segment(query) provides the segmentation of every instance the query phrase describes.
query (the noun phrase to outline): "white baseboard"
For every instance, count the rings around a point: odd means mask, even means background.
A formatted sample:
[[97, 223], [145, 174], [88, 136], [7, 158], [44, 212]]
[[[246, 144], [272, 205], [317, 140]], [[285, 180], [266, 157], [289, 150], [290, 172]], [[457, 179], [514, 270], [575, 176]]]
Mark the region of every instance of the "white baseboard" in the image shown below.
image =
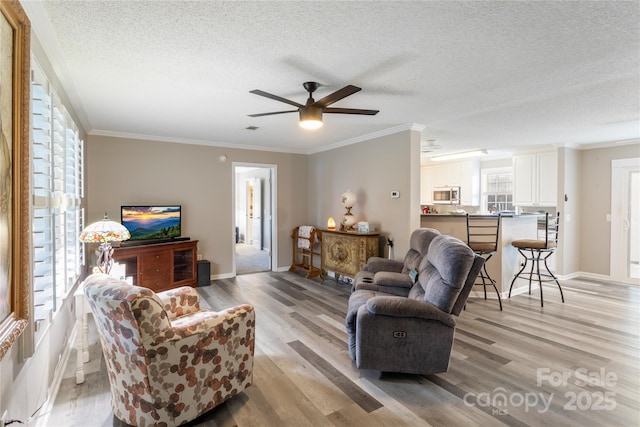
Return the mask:
[[564, 275], [557, 275], [558, 279], [563, 280], [575, 279], [580, 277], [597, 280], [607, 281], [611, 280], [610, 275], [597, 274], [588, 272], [579, 271], [571, 273]]
[[[609, 281], [611, 276], [587, 272], [579, 271], [564, 275], [555, 275], [560, 281], [582, 278], [604, 281]], [[514, 296], [525, 293], [528, 293], [528, 280], [522, 285], [519, 286], [517, 281], [512, 290], [511, 295]], [[475, 285], [469, 296], [471, 298], [484, 298], [484, 292], [482, 289], [482, 284], [478, 285]], [[487, 285], [487, 299], [497, 299], [497, 294], [491, 285]], [[532, 293], [539, 288], [539, 283], [534, 279], [531, 286]], [[499, 294], [502, 299], [508, 298], [509, 290], [506, 288]]]
[[[484, 292], [482, 289], [482, 285], [476, 285], [470, 293], [469, 298], [477, 298], [484, 299]], [[528, 281], [526, 286], [516, 287], [512, 288], [511, 297], [522, 293], [528, 292]], [[487, 299], [493, 299], [497, 300], [497, 294], [490, 284], [487, 288]], [[505, 288], [500, 294], [500, 298], [504, 300], [504, 299], [508, 298], [509, 290]], [[538, 288], [537, 282], [532, 284], [532, 291]]]
[[[237, 276], [237, 274], [229, 273], [223, 273], [221, 274], [211, 275], [209, 280], [217, 280], [233, 278]], [[288, 266], [284, 266], [286, 267], [278, 267], [275, 272], [286, 272], [288, 271], [290, 267]]]
[[236, 275], [232, 273], [224, 273], [222, 274], [211, 275], [210, 277], [210, 280], [219, 280], [223, 279], [234, 278]]
[[40, 415], [36, 417], [35, 427], [44, 427], [48, 426], [48, 420], [54, 404], [68, 363], [73, 349], [75, 348], [77, 339], [77, 334], [81, 333], [78, 329], [77, 322], [73, 322], [73, 327], [66, 345], [55, 368], [53, 379], [49, 386], [49, 390], [47, 398], [42, 407], [39, 411]]

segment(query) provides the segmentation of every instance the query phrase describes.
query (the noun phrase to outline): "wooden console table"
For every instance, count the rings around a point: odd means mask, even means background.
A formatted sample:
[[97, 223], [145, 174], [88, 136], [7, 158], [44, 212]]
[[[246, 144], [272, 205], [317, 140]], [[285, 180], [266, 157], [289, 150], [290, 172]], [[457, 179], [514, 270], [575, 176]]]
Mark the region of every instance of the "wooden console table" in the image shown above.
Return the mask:
[[125, 277], [133, 277], [132, 284], [148, 288], [156, 292], [162, 291], [182, 286], [197, 287], [197, 240], [188, 240], [165, 243], [121, 247], [114, 250], [113, 258], [115, 262], [125, 265]]
[[368, 258], [379, 255], [379, 232], [349, 232], [334, 230], [322, 230], [322, 269], [332, 271], [337, 274], [353, 278], [362, 268], [366, 263]]

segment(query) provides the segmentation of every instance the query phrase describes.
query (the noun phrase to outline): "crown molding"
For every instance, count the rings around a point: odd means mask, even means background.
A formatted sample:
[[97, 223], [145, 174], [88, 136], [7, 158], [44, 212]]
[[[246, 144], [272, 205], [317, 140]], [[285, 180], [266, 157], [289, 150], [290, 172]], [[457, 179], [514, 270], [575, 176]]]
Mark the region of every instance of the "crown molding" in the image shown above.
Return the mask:
[[367, 134], [338, 142], [316, 149], [309, 150], [306, 154], [314, 154], [339, 148], [361, 142], [398, 133], [405, 131], [413, 131], [422, 132], [425, 128], [425, 126], [414, 123], [408, 123]]
[[284, 148], [245, 145], [212, 141], [206, 140], [182, 138], [166, 137], [161, 136], [131, 133], [115, 132], [103, 130], [93, 130], [87, 135], [92, 136], [100, 136], [112, 138], [132, 139], [137, 140], [172, 143], [199, 145], [224, 148], [273, 152], [280, 152], [294, 154], [308, 154], [305, 150], [296, 150]]
[[311, 150], [300, 150], [275, 147], [255, 146], [196, 139], [165, 137], [156, 135], [116, 132], [104, 130], [93, 130], [87, 134], [90, 136], [99, 136], [113, 138], [129, 139], [160, 142], [188, 144], [216, 147], [249, 150], [273, 152], [279, 152], [293, 154], [304, 154], [308, 155], [326, 151], [369, 140], [405, 131], [416, 131], [421, 132], [425, 126], [413, 123], [409, 123], [394, 127], [352, 138], [317, 149]]

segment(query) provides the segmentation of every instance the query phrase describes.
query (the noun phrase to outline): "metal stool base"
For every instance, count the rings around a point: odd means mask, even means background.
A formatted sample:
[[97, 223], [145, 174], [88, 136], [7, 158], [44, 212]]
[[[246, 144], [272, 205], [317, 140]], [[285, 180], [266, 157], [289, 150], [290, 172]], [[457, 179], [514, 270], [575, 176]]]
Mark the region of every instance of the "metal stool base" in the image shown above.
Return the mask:
[[[564, 303], [564, 298], [561, 286], [557, 278], [550, 270], [547, 264], [547, 258], [554, 253], [554, 251], [529, 248], [521, 249], [522, 248], [517, 248], [521, 255], [525, 258], [525, 262], [519, 272], [514, 277], [511, 283], [509, 290], [508, 298], [510, 298], [513, 286], [517, 278], [521, 276], [530, 261], [531, 261], [531, 269], [529, 273], [529, 296], [531, 293], [531, 286], [534, 274], [536, 275], [540, 290], [540, 295], [541, 307], [543, 307], [543, 282], [555, 282], [558, 287], [559, 288], [562, 302]], [[548, 273], [540, 273], [540, 261], [542, 261], [547, 272]], [[530, 251], [532, 256], [527, 256], [524, 251]], [[543, 281], [542, 277], [549, 277]], [[534, 266], [536, 270], [534, 273]]]

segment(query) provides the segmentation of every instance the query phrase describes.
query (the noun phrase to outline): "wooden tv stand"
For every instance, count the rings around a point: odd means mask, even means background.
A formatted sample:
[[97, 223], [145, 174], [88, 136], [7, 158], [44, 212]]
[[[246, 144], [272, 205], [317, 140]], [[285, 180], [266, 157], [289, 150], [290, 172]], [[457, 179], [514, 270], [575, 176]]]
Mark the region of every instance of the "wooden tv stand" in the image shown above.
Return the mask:
[[113, 256], [114, 261], [125, 266], [125, 277], [132, 277], [132, 284], [148, 288], [156, 292], [170, 289], [185, 285], [195, 287], [197, 286], [197, 240], [182, 241], [115, 248]]

